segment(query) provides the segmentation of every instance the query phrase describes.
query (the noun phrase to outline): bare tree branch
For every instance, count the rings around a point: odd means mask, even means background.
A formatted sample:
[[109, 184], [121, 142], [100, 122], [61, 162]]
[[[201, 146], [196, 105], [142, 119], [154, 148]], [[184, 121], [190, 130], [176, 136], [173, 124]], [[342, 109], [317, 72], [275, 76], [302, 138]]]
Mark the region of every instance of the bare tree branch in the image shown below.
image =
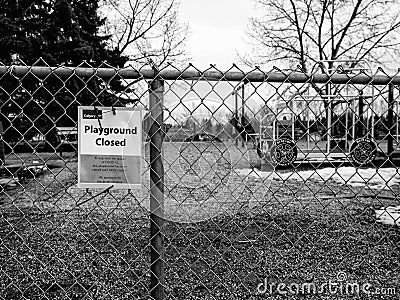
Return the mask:
[[178, 0], [103, 0], [103, 9], [108, 21], [105, 27], [105, 33], [111, 36], [111, 40], [110, 47], [117, 53], [129, 56], [132, 62], [145, 63], [148, 57], [152, 59], [156, 65], [160, 66], [168, 62], [179, 62], [184, 61], [188, 58], [185, 49], [185, 44], [188, 33], [188, 25], [180, 23], [177, 17], [177, 13], [179, 6]]
[[[310, 70], [314, 63], [322, 60], [349, 59], [355, 61], [368, 58], [380, 62], [380, 58], [389, 57], [388, 52], [396, 53], [400, 51], [397, 46], [400, 19], [398, 2], [394, 0], [356, 0], [352, 1], [340, 0], [253, 0], [258, 6], [258, 11], [266, 13], [261, 17], [250, 19], [251, 24], [249, 32], [250, 39], [255, 42], [253, 59], [260, 65], [259, 58], [270, 57], [269, 61], [273, 61], [278, 57], [286, 57], [290, 58], [297, 57], [298, 64], [302, 65], [304, 70]], [[268, 63], [268, 59], [260, 63], [263, 64]], [[293, 61], [286, 60], [287, 65]]]

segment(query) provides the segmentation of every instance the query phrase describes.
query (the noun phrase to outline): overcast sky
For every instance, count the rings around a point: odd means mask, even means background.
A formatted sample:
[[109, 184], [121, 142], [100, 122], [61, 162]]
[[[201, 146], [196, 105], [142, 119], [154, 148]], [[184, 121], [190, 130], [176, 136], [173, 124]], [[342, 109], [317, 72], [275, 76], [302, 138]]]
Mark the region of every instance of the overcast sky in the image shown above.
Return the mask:
[[211, 64], [216, 64], [218, 68], [227, 69], [233, 65], [231, 64], [239, 62], [236, 52], [243, 53], [248, 47], [245, 42], [245, 31], [249, 24], [248, 18], [254, 15], [253, 2], [249, 0], [181, 0], [180, 17], [182, 22], [189, 24], [191, 33], [187, 43], [187, 50], [192, 58], [191, 62], [197, 67], [202, 69], [206, 68]]

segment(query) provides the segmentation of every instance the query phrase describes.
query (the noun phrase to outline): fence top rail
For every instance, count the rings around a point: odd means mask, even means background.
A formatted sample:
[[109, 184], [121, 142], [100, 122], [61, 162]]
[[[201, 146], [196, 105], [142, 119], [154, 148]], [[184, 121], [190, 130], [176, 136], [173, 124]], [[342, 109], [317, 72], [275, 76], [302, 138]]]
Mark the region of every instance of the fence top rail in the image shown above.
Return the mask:
[[347, 74], [335, 74], [331, 75], [319, 74], [311, 74], [296, 72], [273, 71], [265, 72], [258, 69], [249, 72], [233, 71], [224, 72], [216, 70], [209, 70], [202, 72], [198, 70], [190, 70], [164, 69], [158, 72], [152, 69], [135, 69], [131, 67], [123, 68], [110, 68], [66, 67], [16, 66], [12, 66], [0, 66], [0, 77], [9, 74], [18, 77], [22, 77], [28, 74], [32, 74], [39, 78], [43, 79], [51, 75], [55, 75], [59, 77], [69, 77], [75, 75], [81, 77], [90, 77], [94, 76], [106, 79], [118, 78], [129, 79], [153, 79], [157, 78], [165, 80], [196, 80], [219, 81], [270, 82], [307, 83], [327, 83], [344, 84], [348, 83], [357, 84], [363, 84], [384, 85], [389, 84], [400, 85], [400, 75], [393, 76], [376, 74], [371, 76], [364, 74], [353, 75]]

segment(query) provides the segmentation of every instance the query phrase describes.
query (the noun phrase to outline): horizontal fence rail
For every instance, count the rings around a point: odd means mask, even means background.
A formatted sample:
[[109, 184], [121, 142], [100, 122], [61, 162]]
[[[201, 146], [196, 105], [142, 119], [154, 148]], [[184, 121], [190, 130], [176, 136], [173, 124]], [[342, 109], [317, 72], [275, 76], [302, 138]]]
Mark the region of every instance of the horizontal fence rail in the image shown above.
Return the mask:
[[210, 81], [225, 81], [278, 82], [305, 83], [323, 83], [330, 82], [334, 84], [361, 84], [384, 85], [391, 83], [396, 85], [400, 84], [400, 76], [381, 75], [351, 74], [334, 74], [330, 75], [322, 74], [308, 74], [290, 71], [285, 72], [278, 69], [270, 72], [262, 72], [259, 68], [249, 72], [237, 71], [228, 71], [224, 72], [216, 70], [208, 70], [203, 72], [198, 70], [189, 70], [165, 69], [158, 71], [148, 68], [137, 70], [131, 67], [119, 69], [99, 67], [100, 68], [74, 67], [46, 67], [34, 66], [30, 67], [26, 66], [0, 66], [0, 75], [9, 74], [19, 77], [24, 76], [29, 73], [41, 78], [45, 78], [50, 75], [55, 75], [63, 78], [75, 75], [84, 78], [95, 76], [100, 78], [107, 79], [118, 77], [126, 79], [153, 79], [157, 75], [165, 80], [192, 80], [196, 79]]

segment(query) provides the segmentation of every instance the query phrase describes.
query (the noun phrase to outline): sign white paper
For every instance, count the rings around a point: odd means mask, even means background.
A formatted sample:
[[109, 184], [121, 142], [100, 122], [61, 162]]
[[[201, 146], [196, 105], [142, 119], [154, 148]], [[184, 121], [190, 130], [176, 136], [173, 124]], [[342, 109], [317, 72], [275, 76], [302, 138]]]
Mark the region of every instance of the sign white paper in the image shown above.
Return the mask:
[[83, 106], [78, 108], [78, 188], [108, 188], [112, 186], [117, 189], [132, 189], [141, 187], [142, 132], [142, 111], [129, 108], [91, 107]]

